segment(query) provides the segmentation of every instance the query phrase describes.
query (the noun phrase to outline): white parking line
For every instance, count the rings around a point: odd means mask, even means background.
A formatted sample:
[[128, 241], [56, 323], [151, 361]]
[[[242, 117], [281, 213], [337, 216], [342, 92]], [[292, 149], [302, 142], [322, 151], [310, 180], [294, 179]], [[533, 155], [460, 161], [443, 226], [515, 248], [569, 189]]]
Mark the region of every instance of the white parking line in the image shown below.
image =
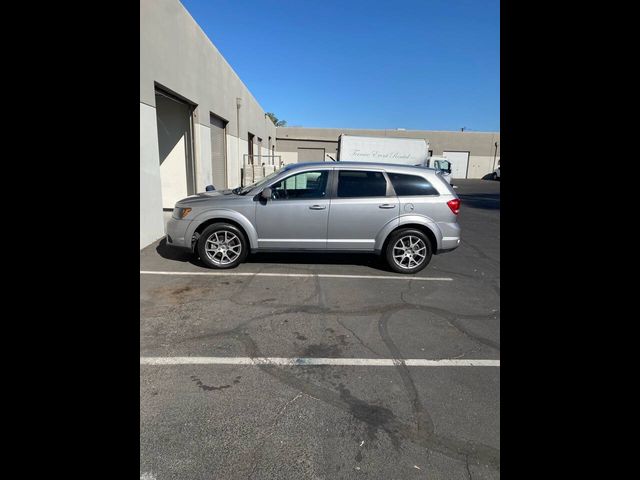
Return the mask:
[[390, 366], [402, 365], [424, 367], [500, 367], [500, 360], [464, 359], [443, 359], [437, 360], [415, 359], [387, 359], [365, 358], [320, 358], [298, 357], [287, 358], [279, 357], [157, 357], [140, 357], [140, 365], [266, 365], [289, 366]]
[[224, 272], [180, 272], [158, 271], [140, 271], [140, 274], [151, 275], [178, 275], [189, 276], [193, 275], [216, 276], [253, 276], [276, 277], [308, 277], [331, 278], [365, 279], [398, 280], [433, 281], [453, 281], [453, 278], [447, 277], [426, 277], [404, 276], [363, 275], [322, 274], [283, 273], [272, 273]]

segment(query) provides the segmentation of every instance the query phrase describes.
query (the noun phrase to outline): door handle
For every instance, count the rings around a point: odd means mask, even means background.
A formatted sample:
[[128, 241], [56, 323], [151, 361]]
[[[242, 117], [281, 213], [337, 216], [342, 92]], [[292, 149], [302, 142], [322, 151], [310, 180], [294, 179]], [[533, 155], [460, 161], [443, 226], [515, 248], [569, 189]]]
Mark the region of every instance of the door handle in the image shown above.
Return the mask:
[[395, 208], [395, 205], [393, 204], [383, 204], [379, 205], [379, 208], [384, 209], [388, 209]]
[[316, 210], [322, 210], [326, 209], [326, 206], [324, 205], [313, 205], [309, 207], [309, 209]]

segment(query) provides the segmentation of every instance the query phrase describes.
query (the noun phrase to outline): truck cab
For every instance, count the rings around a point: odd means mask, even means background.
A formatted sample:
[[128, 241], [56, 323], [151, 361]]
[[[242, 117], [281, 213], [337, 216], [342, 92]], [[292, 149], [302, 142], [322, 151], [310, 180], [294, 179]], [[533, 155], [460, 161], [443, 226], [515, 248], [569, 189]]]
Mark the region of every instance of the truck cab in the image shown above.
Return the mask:
[[447, 160], [445, 156], [437, 156], [431, 155], [427, 161], [427, 167], [433, 168], [439, 171], [440, 173], [450, 185], [454, 186], [451, 179], [451, 162]]

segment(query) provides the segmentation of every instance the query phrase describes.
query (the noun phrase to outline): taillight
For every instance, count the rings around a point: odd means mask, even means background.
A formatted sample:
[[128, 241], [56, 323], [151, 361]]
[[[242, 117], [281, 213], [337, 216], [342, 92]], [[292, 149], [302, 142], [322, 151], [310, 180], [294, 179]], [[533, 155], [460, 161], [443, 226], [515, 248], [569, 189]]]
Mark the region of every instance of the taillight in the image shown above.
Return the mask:
[[456, 198], [451, 200], [447, 202], [447, 204], [453, 213], [457, 215], [459, 212], [461, 203], [459, 199]]

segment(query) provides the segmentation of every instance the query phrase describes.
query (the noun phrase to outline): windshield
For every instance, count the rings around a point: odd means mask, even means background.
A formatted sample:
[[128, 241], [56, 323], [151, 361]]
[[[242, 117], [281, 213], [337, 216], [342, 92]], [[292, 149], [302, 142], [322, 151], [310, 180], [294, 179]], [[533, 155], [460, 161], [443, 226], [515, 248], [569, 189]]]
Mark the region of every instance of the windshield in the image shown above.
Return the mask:
[[238, 194], [243, 195], [254, 189], [261, 187], [267, 183], [280, 173], [286, 167], [282, 167], [258, 181], [250, 185], [240, 188], [234, 189], [233, 191]]

